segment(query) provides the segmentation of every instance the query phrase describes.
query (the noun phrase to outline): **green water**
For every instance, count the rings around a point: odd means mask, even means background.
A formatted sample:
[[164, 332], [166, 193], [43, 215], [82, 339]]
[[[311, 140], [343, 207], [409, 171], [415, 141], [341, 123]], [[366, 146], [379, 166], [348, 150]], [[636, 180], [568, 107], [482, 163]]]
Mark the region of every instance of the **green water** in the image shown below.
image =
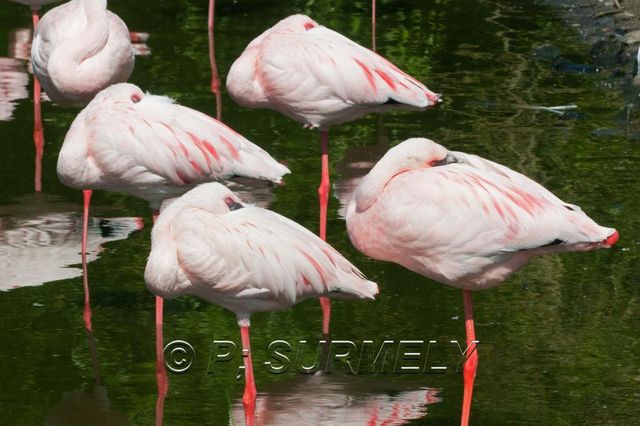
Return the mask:
[[[567, 201], [578, 204], [601, 225], [617, 227], [622, 238], [613, 250], [539, 258], [498, 288], [473, 295], [480, 360], [472, 410], [472, 424], [632, 424], [640, 413], [640, 270], [638, 266], [639, 146], [633, 132], [633, 100], [623, 94], [623, 81], [607, 69], [595, 74], [556, 72], [549, 63], [532, 58], [534, 47], [550, 42], [575, 63], [589, 63], [588, 50], [552, 10], [533, 2], [472, 0], [396, 1], [378, 1], [378, 51], [446, 97], [443, 106], [425, 113], [395, 113], [368, 117], [331, 129], [330, 154], [334, 186], [341, 189], [361, 163], [375, 161], [390, 146], [412, 136], [427, 136], [452, 149], [479, 154], [531, 176]], [[94, 215], [107, 218], [144, 217], [145, 228], [104, 244], [98, 260], [88, 263], [94, 336], [84, 332], [82, 279], [78, 277], [0, 292], [0, 416], [3, 424], [153, 424], [156, 418], [154, 297], [145, 289], [142, 276], [149, 247], [151, 221], [146, 203], [123, 195], [95, 192]], [[269, 359], [266, 346], [275, 339], [287, 340], [295, 349], [302, 338], [314, 347], [320, 338], [321, 314], [317, 301], [309, 300], [287, 311], [253, 315], [252, 329], [260, 418], [270, 425], [297, 418], [297, 422], [366, 424], [373, 405], [386, 414], [395, 407], [414, 407], [414, 424], [459, 424], [463, 376], [454, 372], [459, 353], [449, 340], [464, 341], [462, 294], [392, 265], [366, 259], [350, 245], [337, 197], [330, 198], [328, 240], [382, 287], [375, 303], [333, 302], [332, 338], [357, 342], [359, 350], [363, 341], [435, 340], [427, 365], [449, 367], [444, 374], [412, 374], [346, 375], [346, 366], [337, 362], [331, 374], [303, 375], [292, 367], [282, 375], [270, 374], [261, 362]], [[185, 105], [215, 116], [215, 101], [211, 93], [205, 1], [112, 1], [108, 5], [135, 31], [149, 31], [151, 56], [139, 57], [130, 81], [153, 93], [170, 95]], [[235, 380], [240, 357], [207, 373], [212, 339], [240, 341], [234, 315], [193, 297], [166, 302], [164, 340], [186, 339], [197, 352], [192, 369], [181, 375], [169, 374], [169, 390], [162, 410], [165, 424], [228, 424], [230, 416], [241, 420], [242, 380]], [[75, 223], [72, 234], [76, 236], [82, 195], [61, 185], [55, 174], [56, 155], [77, 109], [43, 103], [45, 140], [42, 195], [33, 195], [32, 102], [18, 98], [11, 121], [0, 121], [0, 231], [47, 212], [67, 212]], [[315, 231], [318, 227], [316, 193], [320, 171], [318, 134], [274, 112], [241, 109], [223, 93], [222, 120], [287, 164], [292, 172], [285, 185], [273, 189], [270, 208]], [[216, 3], [216, 57], [222, 78], [249, 41], [283, 17], [300, 11], [366, 46], [370, 44], [370, 1], [222, 1]], [[4, 1], [0, 5], [0, 50], [9, 44], [11, 30], [30, 26], [29, 8]], [[530, 107], [577, 104], [576, 114], [562, 116]], [[613, 136], [601, 138], [597, 129], [614, 129]], [[432, 403], [424, 407], [414, 399], [427, 395]], [[35, 273], [45, 264], [31, 262]], [[396, 412], [400, 418], [412, 409]]]

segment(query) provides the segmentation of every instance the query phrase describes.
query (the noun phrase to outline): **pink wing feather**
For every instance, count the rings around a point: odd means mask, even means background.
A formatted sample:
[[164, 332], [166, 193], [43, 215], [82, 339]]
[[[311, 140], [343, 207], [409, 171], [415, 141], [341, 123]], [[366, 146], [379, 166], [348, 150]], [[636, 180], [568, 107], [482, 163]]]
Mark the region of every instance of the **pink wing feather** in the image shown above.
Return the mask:
[[[394, 261], [410, 269], [448, 284], [465, 288], [496, 285], [536, 255], [551, 252], [588, 250], [613, 244], [617, 238], [616, 230], [599, 226], [576, 206], [564, 202], [536, 182], [508, 168], [476, 156], [457, 152], [446, 152], [448, 164], [431, 167], [420, 160], [420, 153], [415, 153], [418, 163], [406, 169], [406, 157], [400, 155], [403, 144], [421, 142], [416, 138], [391, 149], [362, 182], [347, 210], [347, 224], [352, 241], [364, 253], [378, 259]], [[369, 185], [378, 188], [373, 203], [370, 198], [361, 206], [357, 197], [368, 192], [364, 188]], [[440, 147], [432, 142], [424, 139], [424, 147]], [[393, 164], [402, 165], [400, 169], [394, 171]]]
[[[271, 211], [247, 205], [240, 209], [223, 214], [214, 214], [200, 207], [190, 208], [179, 199], [162, 212], [154, 228], [152, 251], [147, 268], [147, 282], [154, 286], [153, 291], [168, 298], [191, 293], [238, 313], [246, 313], [286, 308], [303, 299], [322, 295], [341, 298], [372, 298], [377, 292], [377, 286], [366, 279], [360, 271], [328, 244], [300, 225]], [[157, 272], [178, 269], [178, 273]]]

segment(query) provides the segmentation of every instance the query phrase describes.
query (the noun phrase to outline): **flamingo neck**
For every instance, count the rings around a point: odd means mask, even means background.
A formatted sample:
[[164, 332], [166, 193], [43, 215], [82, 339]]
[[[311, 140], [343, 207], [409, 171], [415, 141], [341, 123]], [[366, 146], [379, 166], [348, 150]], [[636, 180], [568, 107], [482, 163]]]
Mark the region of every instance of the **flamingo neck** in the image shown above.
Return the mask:
[[92, 87], [99, 83], [100, 75], [106, 75], [97, 71], [86, 62], [103, 50], [109, 39], [109, 23], [105, 0], [78, 0], [69, 12], [73, 19], [84, 20], [85, 24], [81, 31], [58, 46], [51, 54], [48, 65], [48, 71], [51, 79], [55, 82], [56, 86], [62, 88], [64, 93], [83, 92], [84, 88], [79, 86], [88, 85]]

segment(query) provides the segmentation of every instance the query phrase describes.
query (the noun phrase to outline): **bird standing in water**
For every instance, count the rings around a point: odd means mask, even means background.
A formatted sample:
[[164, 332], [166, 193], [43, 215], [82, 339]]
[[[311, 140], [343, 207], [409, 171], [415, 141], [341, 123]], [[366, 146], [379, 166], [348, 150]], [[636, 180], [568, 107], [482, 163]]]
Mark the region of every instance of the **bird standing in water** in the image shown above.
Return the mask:
[[[318, 189], [320, 205], [320, 237], [326, 240], [326, 222], [329, 191], [328, 134], [329, 126], [353, 120], [372, 112], [382, 112], [393, 109], [426, 109], [440, 103], [440, 96], [381, 56], [303, 15], [292, 15], [282, 20], [252, 41], [230, 68], [227, 79], [227, 88], [230, 95], [236, 102], [245, 107], [273, 109], [311, 128], [319, 128], [321, 132], [321, 152], [322, 180]], [[323, 333], [328, 335], [330, 314], [329, 300], [320, 298], [323, 309]]]
[[431, 279], [463, 290], [467, 339], [469, 353], [464, 368], [464, 388], [462, 425], [468, 424], [473, 386], [478, 362], [473, 317], [471, 291], [495, 287], [537, 255], [574, 251], [585, 251], [611, 247], [619, 239], [616, 229], [599, 226], [577, 206], [562, 201], [541, 185], [521, 174], [501, 165], [474, 155], [451, 151], [428, 139], [415, 138], [407, 140], [388, 151], [357, 187], [347, 208], [346, 218], [348, 233], [355, 247], [370, 258], [394, 262]]
[[[84, 191], [84, 203], [83, 254], [86, 250], [86, 228], [91, 190], [96, 189], [127, 193], [148, 201], [152, 210], [157, 211], [163, 200], [181, 195], [199, 183], [225, 179], [235, 175], [278, 182], [290, 171], [266, 152], [217, 120], [195, 110], [176, 104], [167, 97], [145, 94], [134, 84], [120, 83], [103, 90], [80, 112], [71, 125], [59, 154], [57, 167], [58, 177], [67, 186]], [[158, 298], [156, 308], [156, 322], [162, 324], [162, 300]]]
[[249, 335], [250, 317], [251, 313], [285, 309], [307, 298], [320, 296], [347, 299], [373, 299], [378, 292], [377, 284], [367, 280], [359, 270], [328, 244], [300, 225], [274, 212], [242, 203], [229, 189], [218, 183], [206, 183], [193, 189], [163, 209], [152, 230], [152, 248], [145, 271], [145, 280], [150, 291], [162, 297], [171, 298], [188, 294], [195, 295], [236, 313], [241, 332], [246, 385], [242, 401], [245, 408], [246, 425], [254, 425], [256, 390], [253, 373]]
[[[41, 86], [34, 73], [33, 84], [34, 120], [34, 132], [33, 132], [35, 151], [35, 172], [34, 183], [36, 192], [41, 192], [42, 188], [41, 177], [41, 168], [44, 146], [44, 136], [41, 112]], [[42, 6], [48, 4], [56, 2], [61, 0], [11, 0], [11, 1], [27, 5], [31, 7], [33, 30], [34, 35], [39, 22], [39, 12]]]
[[118, 16], [107, 10], [107, 0], [73, 0], [50, 10], [43, 16], [34, 33], [31, 55], [34, 73], [51, 100], [58, 103], [88, 103], [96, 93], [112, 84], [127, 81], [133, 70], [134, 64], [134, 55], [127, 26]]

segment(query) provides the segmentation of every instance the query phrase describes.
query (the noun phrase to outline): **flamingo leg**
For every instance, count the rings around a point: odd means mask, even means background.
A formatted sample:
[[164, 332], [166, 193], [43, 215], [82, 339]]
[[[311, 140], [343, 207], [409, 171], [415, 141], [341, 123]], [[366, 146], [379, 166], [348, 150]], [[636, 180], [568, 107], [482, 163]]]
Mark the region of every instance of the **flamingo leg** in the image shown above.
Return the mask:
[[375, 53], [376, 49], [376, 0], [372, 0], [372, 49]]
[[157, 388], [156, 415], [156, 426], [163, 426], [164, 403], [168, 390], [169, 383], [165, 365], [163, 346], [163, 329], [162, 324], [156, 324], [156, 372]]
[[91, 317], [92, 313], [90, 305], [90, 295], [88, 281], [87, 252], [88, 223], [89, 219], [89, 209], [92, 190], [83, 190], [83, 221], [81, 253], [83, 276], [84, 300], [84, 311], [83, 315], [85, 327], [88, 331], [92, 331]]
[[463, 371], [464, 383], [463, 405], [462, 409], [461, 426], [467, 426], [469, 422], [472, 399], [473, 387], [477, 369], [478, 361], [478, 357], [477, 350], [475, 346], [475, 333], [472, 304], [472, 295], [470, 290], [463, 290], [465, 317], [465, 324], [467, 340], [467, 348], [472, 351], [468, 356], [465, 362]]
[[[33, 135], [35, 150], [35, 175], [34, 180], [36, 192], [41, 192], [42, 188], [41, 183], [41, 170], [44, 142], [44, 137], [41, 113], [41, 86], [34, 73], [33, 77], [34, 99], [34, 128]], [[38, 9], [33, 8], [32, 11], [32, 15], [34, 34], [39, 20]]]
[[214, 29], [214, 20], [215, 0], [210, 0], [209, 3], [208, 28], [209, 52], [210, 65], [212, 70], [211, 77], [211, 90], [214, 94], [216, 99], [216, 116], [217, 120], [221, 121], [221, 111], [222, 107], [221, 102], [220, 80], [216, 63], [215, 56]]
[[[321, 130], [321, 156], [322, 176], [320, 185], [318, 189], [320, 208], [320, 238], [326, 242], [326, 228], [328, 201], [328, 197], [330, 188], [329, 165], [328, 156], [328, 130]], [[328, 336], [331, 310], [331, 304], [329, 298], [323, 297], [319, 298], [323, 313], [322, 328], [322, 332], [324, 336]]]
[[249, 329], [249, 325], [243, 322], [240, 326], [243, 354], [243, 358], [245, 370], [245, 388], [242, 400], [245, 413], [245, 422], [246, 426], [253, 426], [255, 418], [255, 405], [257, 392], [254, 379], [250, 344]]
[[[156, 296], [156, 325], [158, 325], [162, 326], [163, 322], [163, 303], [164, 301], [162, 297], [158, 296]], [[159, 211], [155, 210], [153, 210], [152, 214], [152, 218], [154, 225], [156, 221], [159, 214]]]

